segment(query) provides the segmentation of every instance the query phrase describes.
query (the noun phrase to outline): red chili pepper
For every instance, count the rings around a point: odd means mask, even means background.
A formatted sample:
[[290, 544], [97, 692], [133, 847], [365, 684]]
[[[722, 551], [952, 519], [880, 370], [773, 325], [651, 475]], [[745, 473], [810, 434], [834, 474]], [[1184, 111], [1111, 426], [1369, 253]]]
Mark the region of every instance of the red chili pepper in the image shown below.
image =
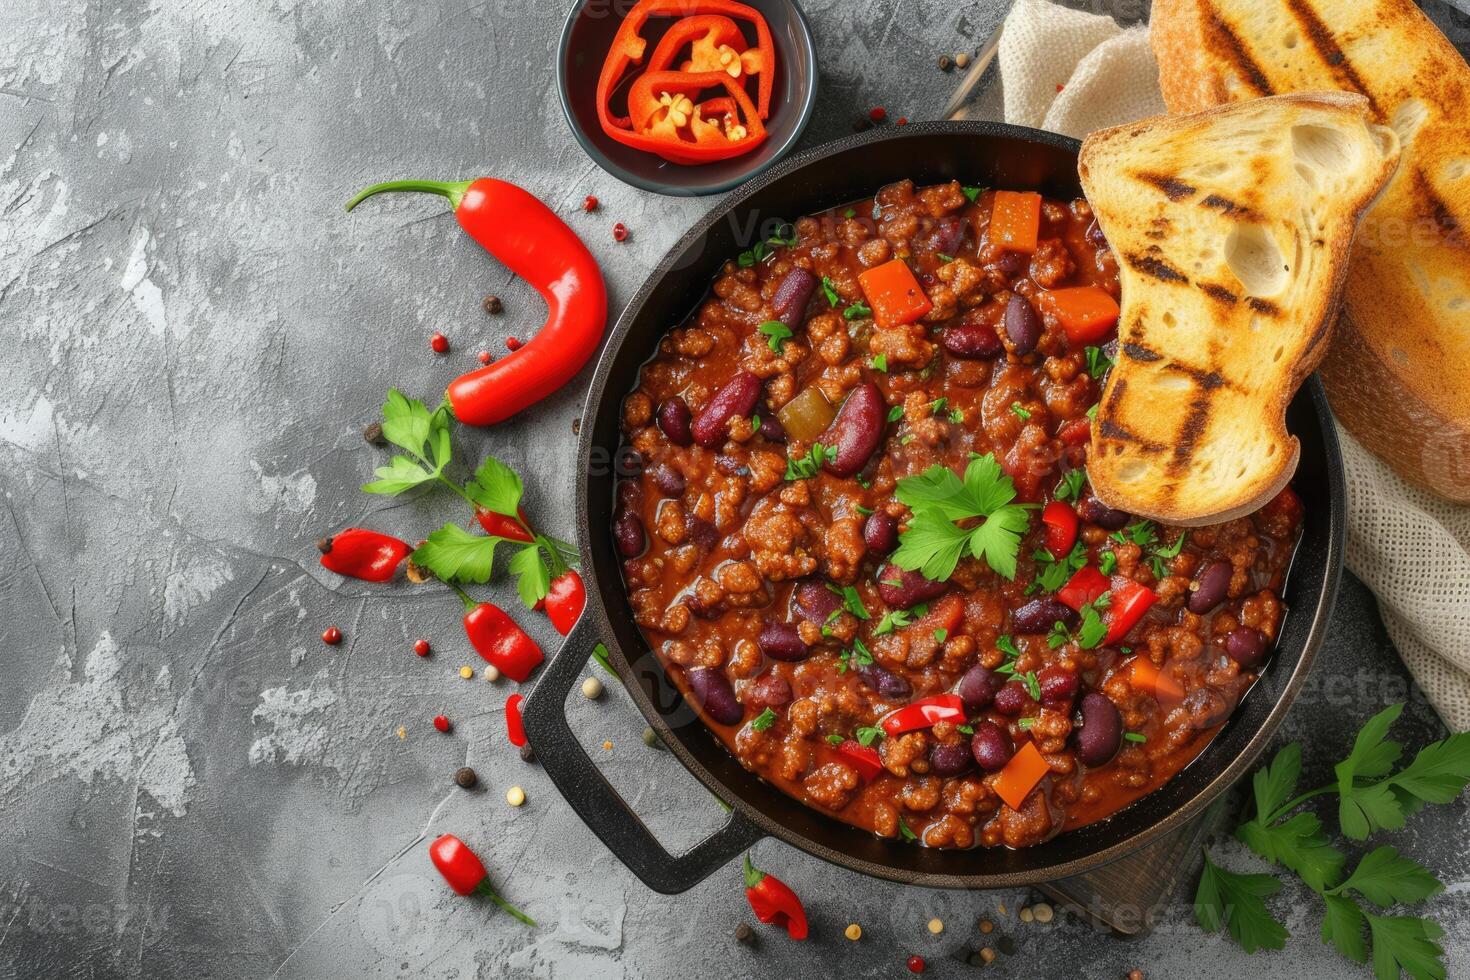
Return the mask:
[[529, 529], [529, 522], [523, 510], [518, 508], [519, 519], [496, 513], [478, 505], [475, 509], [476, 518], [487, 534], [513, 541], [530, 543], [535, 538]]
[[1057, 600], [1074, 610], [1080, 611], [1083, 607], [1092, 602], [1109, 589], [1108, 579], [1094, 567], [1088, 566], [1078, 570], [1056, 594]]
[[457, 420], [468, 425], [490, 425], [500, 422], [564, 387], [578, 372], [600, 345], [607, 319], [607, 291], [595, 258], [572, 230], [550, 208], [528, 192], [505, 181], [483, 178], [464, 182], [409, 180], [381, 183], [363, 190], [348, 203], [349, 211], [367, 197], [386, 191], [412, 191], [439, 194], [449, 201], [462, 228], [509, 269], [536, 289], [548, 305], [548, 318], [539, 333], [515, 353], [457, 378], [448, 388], [448, 397]]
[[962, 698], [957, 694], [950, 693], [924, 698], [913, 702], [889, 714], [880, 723], [887, 735], [893, 737], [906, 732], [930, 727], [941, 720], [961, 724], [967, 720]]
[[808, 925], [805, 911], [799, 898], [790, 888], [778, 879], [754, 867], [747, 853], [744, 860], [744, 876], [747, 898], [754, 913], [760, 922], [784, 927], [792, 940], [805, 940], [808, 935]]
[[1157, 595], [1148, 587], [1122, 576], [1114, 576], [1111, 581], [1111, 602], [1106, 612], [1105, 618], [1109, 626], [1105, 641], [1108, 644], [1114, 644], [1121, 640], [1140, 620], [1157, 599]]
[[568, 569], [559, 576], [551, 581], [545, 601], [546, 612], [554, 628], [563, 636], [567, 635], [580, 617], [585, 607], [586, 599], [586, 592], [584, 584], [578, 572], [573, 569]]
[[476, 602], [461, 590], [460, 595], [465, 605], [466, 611], [463, 620], [468, 639], [479, 654], [506, 676], [523, 683], [544, 660], [544, 654], [534, 640], [525, 633], [503, 610], [489, 602]]
[[849, 739], [836, 746], [837, 753], [843, 757], [843, 761], [855, 769], [865, 781], [870, 781], [881, 773], [884, 768], [877, 750], [861, 744], [855, 740]]
[[1084, 417], [1071, 420], [1066, 423], [1058, 430], [1057, 438], [1066, 445], [1071, 446], [1083, 445], [1090, 440], [1091, 419]]
[[398, 566], [413, 549], [406, 543], [396, 538], [367, 529], [347, 528], [327, 540], [327, 549], [320, 557], [322, 566], [340, 575], [375, 582], [383, 582], [392, 578]]
[[1065, 558], [1070, 552], [1078, 537], [1079, 519], [1077, 512], [1066, 502], [1054, 500], [1042, 510], [1041, 521], [1046, 526], [1045, 537], [1045, 548], [1058, 560]]
[[431, 860], [455, 893], [464, 896], [476, 893], [483, 894], [504, 910], [525, 924], [535, 926], [536, 922], [508, 903], [491, 889], [484, 864], [465, 843], [453, 835], [445, 834], [433, 841], [429, 849]]
[[507, 700], [504, 707], [508, 738], [512, 745], [519, 747], [524, 746], [527, 741], [524, 730], [521, 708], [523, 697], [520, 693], [511, 695]]

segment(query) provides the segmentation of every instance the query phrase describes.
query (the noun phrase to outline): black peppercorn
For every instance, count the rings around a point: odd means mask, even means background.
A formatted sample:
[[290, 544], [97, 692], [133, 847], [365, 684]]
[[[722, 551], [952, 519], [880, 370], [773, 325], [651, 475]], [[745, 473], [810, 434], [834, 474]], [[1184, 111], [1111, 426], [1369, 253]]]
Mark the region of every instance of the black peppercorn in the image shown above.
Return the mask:
[[860, 132], [866, 131], [872, 128], [873, 124], [872, 120], [865, 115], [855, 118], [852, 124], [853, 131]]
[[754, 933], [750, 926], [745, 922], [741, 922], [737, 926], [734, 933], [735, 937], [738, 942], [749, 944], [753, 944], [754, 940]]
[[529, 763], [534, 761], [535, 757], [533, 748], [528, 742], [520, 747], [520, 756], [523, 761]]
[[466, 789], [471, 789], [477, 784], [478, 780], [475, 771], [469, 767], [462, 767], [456, 771], [454, 779], [456, 784], [460, 787]]
[[997, 941], [997, 946], [1001, 953], [1008, 955], [1013, 955], [1016, 951], [1016, 945], [1014, 940], [1008, 936], [1002, 936]]
[[499, 315], [503, 310], [503, 305], [501, 299], [495, 295], [487, 295], [482, 302], [482, 307], [487, 314], [494, 315]]
[[940, 55], [937, 62], [939, 70], [949, 72], [953, 66], [953, 61], [949, 55]]
[[381, 423], [372, 423], [365, 428], [363, 435], [365, 441], [375, 446], [385, 446], [387, 441], [384, 435]]

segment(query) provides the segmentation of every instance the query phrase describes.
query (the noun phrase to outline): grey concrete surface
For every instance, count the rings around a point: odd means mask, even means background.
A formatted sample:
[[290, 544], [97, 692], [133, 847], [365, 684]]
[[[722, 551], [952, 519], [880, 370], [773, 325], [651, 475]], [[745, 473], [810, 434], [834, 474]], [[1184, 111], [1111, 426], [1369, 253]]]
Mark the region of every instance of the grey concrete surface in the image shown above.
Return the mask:
[[[602, 260], [617, 307], [674, 238], [712, 202], [663, 199], [623, 187], [591, 166], [570, 137], [556, 102], [551, 63], [565, 3], [329, 0], [8, 0], [0, 5], [0, 539], [0, 977], [516, 976], [585, 977], [897, 975], [910, 952], [928, 956], [934, 976], [961, 976], [979, 915], [994, 916], [1019, 949], [988, 970], [1010, 976], [1235, 976], [1264, 969], [1281, 978], [1345, 976], [1344, 965], [1317, 940], [1318, 909], [1293, 883], [1275, 903], [1295, 933], [1286, 952], [1254, 957], [1195, 928], [1181, 899], [1146, 940], [1122, 943], [1069, 919], [1023, 927], [1013, 915], [1025, 893], [964, 894], [905, 889], [854, 876], [768, 840], [755, 855], [810, 900], [815, 938], [797, 945], [766, 929], [755, 949], [734, 944], [731, 928], [749, 916], [733, 864], [682, 897], [655, 896], [630, 876], [566, 808], [539, 767], [524, 765], [504, 740], [500, 710], [509, 687], [458, 679], [460, 664], [477, 663], [458, 628], [458, 605], [437, 591], [343, 583], [317, 567], [311, 541], [332, 529], [364, 522], [412, 539], [460, 512], [444, 493], [388, 502], [356, 491], [381, 457], [359, 438], [390, 384], [425, 398], [510, 334], [528, 335], [542, 319], [537, 298], [469, 243], [433, 199], [385, 199], [349, 217], [340, 205], [356, 187], [390, 176], [506, 176], [565, 213]], [[809, 145], [848, 133], [852, 116], [876, 103], [916, 119], [936, 112], [956, 79], [933, 68], [937, 54], [979, 44], [1002, 14], [1002, 4], [810, 0], [825, 82]], [[1412, 746], [1440, 735], [1439, 722], [1410, 688], [1362, 587], [1347, 583], [1312, 688], [1293, 709], [1281, 739], [1304, 739], [1309, 777], [1322, 781], [1362, 720], [1388, 700], [1412, 698], [1402, 729]], [[670, 846], [687, 845], [720, 822], [720, 812], [671, 759], [640, 744], [641, 719], [621, 691], [570, 708], [589, 745], [611, 740], [604, 767]], [[583, 396], [580, 383], [500, 428], [458, 436], [466, 460], [491, 450], [523, 471], [534, 517], [552, 530], [573, 527], [572, 426]], [[1450, 888], [1428, 907], [1446, 927], [1450, 975], [1470, 973], [1470, 812], [1463, 801], [1422, 814], [1389, 840], [1436, 871]], [[542, 922], [535, 931], [447, 891], [426, 860], [425, 838], [452, 830], [482, 850], [502, 891]], [[479, 769], [484, 789], [466, 794], [449, 780], [464, 763]], [[506, 298], [503, 318], [485, 317], [478, 301], [492, 291]], [[1259, 865], [1227, 842], [1216, 850], [1234, 868]], [[456, 350], [431, 357], [426, 338], [439, 328]], [[513, 607], [513, 585], [497, 577], [489, 594]], [[428, 723], [441, 710], [457, 721], [447, 737]], [[347, 635], [334, 649], [317, 638], [332, 623]], [[502, 802], [510, 784], [526, 788], [525, 808]], [[437, 648], [427, 661], [409, 651], [421, 635]], [[540, 640], [555, 645], [542, 618], [524, 616]], [[849, 920], [865, 927], [860, 944], [840, 937]], [[577, 209], [589, 191], [604, 201], [593, 216]], [[633, 229], [630, 242], [612, 242], [615, 220]], [[935, 914], [949, 925], [936, 937], [921, 924]]]

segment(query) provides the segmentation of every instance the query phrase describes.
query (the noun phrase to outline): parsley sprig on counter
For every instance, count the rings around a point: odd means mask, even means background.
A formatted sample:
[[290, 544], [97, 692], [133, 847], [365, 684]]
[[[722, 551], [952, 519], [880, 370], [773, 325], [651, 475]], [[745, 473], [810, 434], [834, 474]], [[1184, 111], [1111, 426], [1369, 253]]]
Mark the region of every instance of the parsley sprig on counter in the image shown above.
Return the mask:
[[938, 582], [949, 578], [964, 552], [985, 561], [994, 572], [1009, 580], [1014, 580], [1021, 539], [1029, 524], [1028, 510], [1035, 505], [1014, 503], [1015, 489], [1011, 478], [1004, 474], [993, 454], [972, 457], [962, 478], [947, 467], [937, 464], [919, 475], [898, 480], [895, 496], [914, 513], [892, 557], [893, 563], [906, 570], [918, 570], [927, 578]]
[[[1364, 854], [1344, 878], [1349, 856], [1332, 844], [1317, 814], [1299, 808], [1314, 797], [1331, 794], [1338, 796], [1338, 822], [1344, 836], [1360, 842], [1376, 831], [1402, 828], [1407, 817], [1427, 804], [1451, 802], [1470, 781], [1470, 733], [1456, 734], [1424, 747], [1405, 768], [1393, 773], [1404, 747], [1385, 737], [1404, 707], [1401, 703], [1382, 710], [1363, 726], [1348, 757], [1335, 766], [1335, 782], [1295, 796], [1302, 763], [1299, 743], [1288, 744], [1253, 777], [1253, 818], [1237, 827], [1234, 835], [1261, 858], [1295, 872], [1325, 903], [1321, 937], [1345, 957], [1359, 963], [1371, 962], [1377, 980], [1395, 980], [1403, 972], [1418, 980], [1443, 980], [1442, 928], [1431, 920], [1408, 915], [1375, 914], [1362, 903], [1381, 909], [1420, 901], [1444, 890], [1430, 871], [1385, 844]], [[1290, 934], [1265, 904], [1282, 886], [1271, 874], [1236, 874], [1217, 865], [1206, 852], [1203, 874], [1195, 898], [1195, 918], [1206, 931], [1225, 929], [1247, 951], [1282, 948]]]

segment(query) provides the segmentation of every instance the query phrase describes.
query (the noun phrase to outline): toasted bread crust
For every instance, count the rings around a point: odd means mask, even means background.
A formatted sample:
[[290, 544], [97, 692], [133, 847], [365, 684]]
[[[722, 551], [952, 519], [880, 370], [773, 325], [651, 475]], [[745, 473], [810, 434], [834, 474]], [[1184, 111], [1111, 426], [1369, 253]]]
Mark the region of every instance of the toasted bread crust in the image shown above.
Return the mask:
[[1367, 101], [1360, 95], [1332, 92], [1282, 96], [1229, 105], [1186, 116], [1161, 117], [1095, 133], [1084, 144], [1078, 164], [1084, 190], [1118, 258], [1123, 300], [1117, 362], [1109, 375], [1094, 425], [1088, 472], [1094, 492], [1108, 505], [1177, 526], [1209, 524], [1253, 512], [1281, 491], [1296, 469], [1300, 445], [1286, 430], [1285, 413], [1296, 390], [1326, 351], [1357, 222], [1393, 174], [1398, 149], [1392, 134], [1369, 126]]
[[1335, 412], [1353, 434], [1406, 478], [1453, 500], [1470, 503], [1470, 128], [1463, 110], [1470, 98], [1470, 67], [1434, 24], [1409, 0], [1154, 0], [1150, 36], [1160, 64], [1160, 84], [1170, 111], [1188, 111], [1271, 92], [1332, 88], [1363, 93], [1376, 121], [1395, 126], [1405, 146], [1401, 168], [1359, 233], [1344, 299], [1345, 319], [1323, 365], [1323, 375]]

